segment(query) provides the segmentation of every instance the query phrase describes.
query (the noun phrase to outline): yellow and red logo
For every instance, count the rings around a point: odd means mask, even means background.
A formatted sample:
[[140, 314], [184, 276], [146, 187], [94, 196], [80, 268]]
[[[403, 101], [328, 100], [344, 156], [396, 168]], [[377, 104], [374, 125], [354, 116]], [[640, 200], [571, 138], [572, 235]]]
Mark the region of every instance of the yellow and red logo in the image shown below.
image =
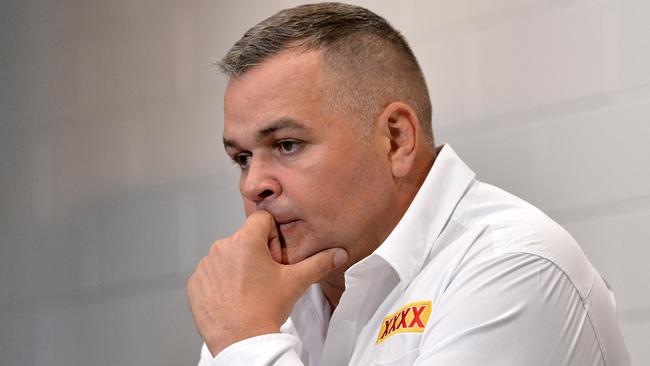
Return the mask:
[[386, 317], [383, 321], [377, 337], [376, 344], [377, 345], [393, 335], [398, 333], [411, 332], [422, 333], [428, 321], [431, 311], [431, 301], [419, 301], [410, 303], [394, 313]]

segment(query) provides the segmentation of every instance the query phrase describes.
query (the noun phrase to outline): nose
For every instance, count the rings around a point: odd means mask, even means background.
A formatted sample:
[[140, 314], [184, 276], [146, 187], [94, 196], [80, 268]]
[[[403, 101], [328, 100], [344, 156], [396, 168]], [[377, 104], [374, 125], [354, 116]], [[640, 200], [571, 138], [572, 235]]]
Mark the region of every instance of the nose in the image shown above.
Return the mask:
[[257, 204], [261, 203], [265, 200], [276, 197], [281, 193], [281, 186], [271, 166], [263, 161], [253, 158], [246, 172], [241, 176], [240, 185], [240, 189], [241, 193], [244, 198]]

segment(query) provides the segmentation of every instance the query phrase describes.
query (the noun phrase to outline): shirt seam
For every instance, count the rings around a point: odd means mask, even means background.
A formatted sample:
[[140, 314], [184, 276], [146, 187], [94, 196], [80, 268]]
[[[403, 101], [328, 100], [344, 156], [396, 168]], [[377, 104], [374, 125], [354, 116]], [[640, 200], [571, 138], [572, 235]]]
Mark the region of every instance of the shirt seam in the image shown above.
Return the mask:
[[583, 297], [573, 281], [564, 269], [563, 269], [545, 253], [544, 255], [533, 250], [529, 251], [513, 250], [502, 250], [503, 253], [526, 254], [537, 257], [550, 264], [561, 272], [563, 276], [570, 283], [573, 290], [579, 297], [581, 305], [585, 312], [596, 341], [597, 341], [600, 354], [604, 366], [609, 365], [604, 349], [602, 340], [594, 325], [590, 309], [586, 304], [586, 299], [590, 298], [594, 283], [593, 279], [595, 275], [593, 271], [591, 277], [592, 279], [589, 288], [584, 297]]

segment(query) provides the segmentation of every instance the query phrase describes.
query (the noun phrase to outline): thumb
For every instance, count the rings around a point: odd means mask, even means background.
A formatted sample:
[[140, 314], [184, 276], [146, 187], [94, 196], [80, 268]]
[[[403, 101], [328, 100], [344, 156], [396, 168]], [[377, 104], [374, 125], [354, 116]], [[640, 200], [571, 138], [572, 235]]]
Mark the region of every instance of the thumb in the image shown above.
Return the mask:
[[340, 248], [331, 248], [317, 253], [295, 264], [290, 266], [292, 274], [303, 284], [301, 291], [308, 287], [312, 284], [319, 281], [333, 270], [342, 266], [348, 259], [348, 255], [346, 251]]

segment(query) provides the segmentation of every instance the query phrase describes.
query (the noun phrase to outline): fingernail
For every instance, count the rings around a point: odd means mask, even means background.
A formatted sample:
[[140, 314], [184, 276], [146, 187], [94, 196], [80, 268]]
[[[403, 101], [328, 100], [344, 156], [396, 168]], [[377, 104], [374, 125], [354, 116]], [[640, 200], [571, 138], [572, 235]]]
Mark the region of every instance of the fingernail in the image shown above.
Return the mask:
[[343, 249], [337, 249], [334, 254], [333, 259], [335, 267], [339, 267], [343, 265], [347, 260], [348, 256], [347, 252]]

